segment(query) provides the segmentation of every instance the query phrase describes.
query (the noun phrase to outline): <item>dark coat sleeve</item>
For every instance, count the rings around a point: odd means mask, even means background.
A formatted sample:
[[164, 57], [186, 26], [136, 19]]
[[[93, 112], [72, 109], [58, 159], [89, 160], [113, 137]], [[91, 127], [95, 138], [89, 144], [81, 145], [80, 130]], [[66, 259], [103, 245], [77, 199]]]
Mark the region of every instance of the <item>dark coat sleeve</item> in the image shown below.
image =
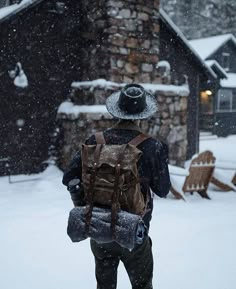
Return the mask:
[[[81, 206], [85, 205], [84, 196], [83, 186], [82, 181], [82, 164], [81, 151], [78, 151], [74, 158], [72, 160], [68, 167], [64, 173], [62, 181], [63, 184], [68, 187], [69, 182], [74, 179], [79, 179], [80, 181], [80, 187], [78, 190], [74, 190], [70, 191], [71, 198], [75, 206]], [[85, 144], [94, 144], [96, 143], [94, 135], [90, 136], [85, 142]]]
[[[63, 176], [62, 183], [66, 186], [68, 186], [68, 183], [73, 179], [80, 179], [80, 180], [82, 184], [82, 164], [81, 151], [78, 151], [70, 163], [68, 167], [65, 171]], [[94, 135], [93, 135], [85, 141], [85, 144], [96, 144]]]
[[166, 197], [169, 192], [170, 186], [171, 185], [170, 180], [168, 165], [168, 147], [166, 144], [162, 143], [156, 143], [155, 147], [155, 151], [152, 158], [151, 159], [151, 169], [150, 167], [151, 173], [150, 186], [152, 191], [157, 195], [160, 197]]
[[82, 175], [82, 167], [81, 154], [82, 153], [78, 152], [73, 159], [64, 173], [63, 177], [62, 182], [65, 186], [68, 186], [68, 184], [72, 179], [79, 178], [81, 181]]

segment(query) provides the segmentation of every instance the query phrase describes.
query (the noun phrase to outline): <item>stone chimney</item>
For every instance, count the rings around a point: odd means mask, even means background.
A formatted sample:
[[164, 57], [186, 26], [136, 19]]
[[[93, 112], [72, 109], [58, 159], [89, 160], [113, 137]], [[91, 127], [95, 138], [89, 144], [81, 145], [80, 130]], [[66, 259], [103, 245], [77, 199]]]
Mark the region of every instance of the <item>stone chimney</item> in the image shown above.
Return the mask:
[[92, 80], [100, 78], [119, 83], [129, 83], [133, 82], [142, 83], [158, 83], [159, 79], [155, 71], [155, 67], [158, 61], [159, 51], [159, 0], [93, 0], [89, 1], [81, 1], [82, 8], [81, 25], [82, 29], [81, 33], [84, 50], [83, 51], [83, 56], [81, 60], [83, 69], [82, 68], [80, 80]]
[[186, 151], [187, 145], [186, 136], [187, 120], [186, 122], [187, 99], [189, 92], [187, 83], [181, 86], [170, 85], [170, 76], [165, 77], [165, 82], [160, 69], [157, 64], [159, 59], [159, 0], [92, 0], [88, 1], [81, 1], [79, 16], [81, 29], [78, 33], [80, 38], [78, 53], [78, 75], [73, 83], [69, 101], [62, 102], [58, 110], [58, 119], [60, 123], [62, 135], [61, 139], [60, 162], [62, 168], [66, 167], [72, 157], [87, 137], [96, 131], [100, 131], [112, 126], [114, 120], [108, 113], [104, 105], [107, 97], [116, 90], [120, 89], [127, 83], [140, 83], [157, 98], [159, 112], [150, 119], [142, 122], [142, 129], [149, 134], [162, 139], [168, 143], [171, 163], [182, 165], [186, 158]]

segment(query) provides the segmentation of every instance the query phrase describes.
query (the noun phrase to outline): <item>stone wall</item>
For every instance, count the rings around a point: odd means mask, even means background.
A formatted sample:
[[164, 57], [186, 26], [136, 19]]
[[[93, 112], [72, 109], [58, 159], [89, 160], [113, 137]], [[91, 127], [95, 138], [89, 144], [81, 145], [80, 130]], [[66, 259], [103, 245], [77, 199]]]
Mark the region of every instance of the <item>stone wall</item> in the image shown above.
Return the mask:
[[[187, 138], [186, 139], [187, 128], [186, 117], [188, 90], [187, 86], [155, 85], [146, 85], [142, 85], [153, 94], [157, 98], [158, 106], [158, 113], [151, 118], [141, 122], [142, 129], [147, 133], [167, 143], [169, 147], [169, 156], [171, 164], [182, 165], [186, 158]], [[63, 169], [68, 165], [69, 161], [89, 135], [93, 134], [96, 131], [100, 131], [110, 127], [116, 122], [106, 110], [104, 104], [102, 97], [100, 102], [97, 101], [96, 105], [80, 105], [69, 102], [62, 103], [58, 111], [58, 118], [63, 134], [61, 137], [60, 165]], [[109, 95], [124, 85], [104, 81], [90, 82], [77, 84], [77, 88], [85, 94], [90, 95], [90, 98], [101, 95]]]

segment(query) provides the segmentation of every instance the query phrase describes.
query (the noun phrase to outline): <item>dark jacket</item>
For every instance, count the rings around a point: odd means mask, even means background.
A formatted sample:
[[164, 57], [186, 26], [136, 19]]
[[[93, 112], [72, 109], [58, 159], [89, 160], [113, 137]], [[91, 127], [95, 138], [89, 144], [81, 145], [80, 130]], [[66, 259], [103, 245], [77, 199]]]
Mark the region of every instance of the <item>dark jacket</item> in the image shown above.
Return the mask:
[[[147, 193], [151, 196], [151, 191], [159, 197], [166, 197], [170, 188], [170, 181], [168, 167], [168, 149], [167, 145], [160, 141], [153, 138], [148, 138], [139, 145], [138, 147], [143, 153], [140, 158], [138, 164], [138, 169], [141, 180], [141, 189], [143, 193]], [[104, 133], [104, 137], [107, 144], [122, 144], [127, 143], [140, 134], [140, 130], [137, 126], [123, 122], [121, 122], [114, 127], [105, 131]], [[63, 184], [67, 186], [70, 180], [77, 178], [81, 179], [82, 171], [81, 156], [80, 152], [78, 152], [65, 172], [63, 178]], [[144, 217], [144, 221], [147, 227], [149, 227], [149, 223], [151, 219], [151, 215], [153, 207], [153, 200], [150, 198], [147, 212]], [[79, 200], [79, 191], [72, 194], [72, 198], [75, 205], [77, 205], [77, 200]], [[95, 136], [93, 134], [86, 142], [86, 144], [96, 144]]]

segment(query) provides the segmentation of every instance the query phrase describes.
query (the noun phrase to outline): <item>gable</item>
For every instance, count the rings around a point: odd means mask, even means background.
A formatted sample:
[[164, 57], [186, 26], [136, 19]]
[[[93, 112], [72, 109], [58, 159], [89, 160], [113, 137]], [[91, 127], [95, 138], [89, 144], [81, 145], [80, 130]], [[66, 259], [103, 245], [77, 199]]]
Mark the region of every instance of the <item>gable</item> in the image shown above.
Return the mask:
[[232, 73], [236, 73], [236, 45], [230, 40], [227, 42], [222, 46], [215, 52], [210, 56], [210, 58], [216, 60], [220, 65], [227, 73], [232, 72]]
[[198, 53], [203, 60], [210, 59], [212, 59], [213, 53], [214, 55], [217, 51], [228, 43], [231, 42], [235, 47], [236, 49], [236, 38], [231, 34], [223, 34], [225, 35], [221, 35], [210, 37], [192, 40], [189, 41], [194, 50]]

